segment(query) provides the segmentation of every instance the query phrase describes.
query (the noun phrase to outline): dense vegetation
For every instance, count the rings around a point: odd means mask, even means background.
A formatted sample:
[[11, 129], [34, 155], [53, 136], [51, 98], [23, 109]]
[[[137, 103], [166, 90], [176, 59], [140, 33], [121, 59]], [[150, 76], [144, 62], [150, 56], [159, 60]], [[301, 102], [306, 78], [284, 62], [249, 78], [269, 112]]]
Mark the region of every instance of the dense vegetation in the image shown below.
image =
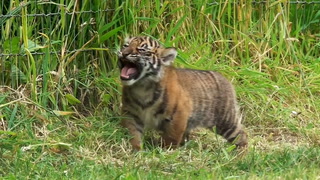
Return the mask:
[[[254, 179], [318, 179], [320, 171], [320, 126], [319, 122], [320, 116], [320, 2], [258, 1], [232, 0], [234, 1], [186, 0], [169, 1], [157, 0], [141, 0], [133, 1], [125, 0], [107, 1], [91, 0], [29, 1], [7, 0], [0, 3], [0, 177], [7, 179], [152, 179], [223, 179], [227, 178]], [[245, 118], [244, 122], [250, 135], [249, 148], [245, 151], [239, 151], [219, 137], [212, 133], [201, 129], [194, 132], [191, 141], [177, 150], [166, 150], [146, 144], [143, 152], [132, 154], [125, 131], [117, 124], [121, 118], [119, 113], [121, 90], [118, 75], [116, 52], [124, 37], [128, 35], [148, 35], [160, 40], [164, 45], [177, 47], [179, 52], [175, 65], [181, 67], [213, 70], [221, 72], [235, 85], [239, 101]]]

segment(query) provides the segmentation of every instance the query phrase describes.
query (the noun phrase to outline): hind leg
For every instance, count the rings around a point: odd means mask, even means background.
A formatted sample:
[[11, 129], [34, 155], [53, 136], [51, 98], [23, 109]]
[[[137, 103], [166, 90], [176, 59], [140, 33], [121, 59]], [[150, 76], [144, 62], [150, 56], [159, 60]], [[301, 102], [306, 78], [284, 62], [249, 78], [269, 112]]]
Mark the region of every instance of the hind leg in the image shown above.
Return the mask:
[[169, 124], [167, 124], [167, 126], [165, 130], [161, 134], [162, 139], [162, 143], [164, 147], [171, 147], [175, 148], [179, 146], [183, 141], [184, 132], [184, 128], [179, 125], [180, 124], [171, 123]]
[[244, 131], [241, 124], [224, 124], [217, 126], [217, 133], [222, 136], [226, 139], [229, 140], [227, 141], [234, 144], [238, 147], [243, 147], [247, 146], [248, 142], [247, 139], [247, 135]]
[[161, 136], [162, 138], [162, 143], [164, 147], [171, 147], [175, 148], [179, 146], [184, 143], [184, 139], [188, 133], [185, 134], [187, 125], [187, 118], [183, 113], [174, 115], [172, 119], [167, 121], [163, 125]]
[[240, 148], [242, 147], [246, 147], [248, 144], [247, 136], [246, 132], [245, 132], [242, 130], [240, 130], [235, 137], [232, 137], [228, 139], [228, 142], [233, 143], [238, 147]]

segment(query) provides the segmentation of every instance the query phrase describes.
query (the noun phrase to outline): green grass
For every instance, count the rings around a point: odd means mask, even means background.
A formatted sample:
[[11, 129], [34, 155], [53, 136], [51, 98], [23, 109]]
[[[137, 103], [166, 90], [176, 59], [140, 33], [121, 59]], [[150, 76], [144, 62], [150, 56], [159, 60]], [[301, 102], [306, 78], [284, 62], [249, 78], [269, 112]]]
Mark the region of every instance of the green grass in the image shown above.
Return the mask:
[[[23, 4], [16, 0], [0, 1], [0, 13], [15, 17], [0, 17], [0, 54], [20, 53], [26, 56], [0, 56], [0, 178], [5, 179], [318, 179], [320, 171], [320, 126], [319, 122], [320, 116], [320, 35], [319, 28], [320, 4], [289, 4], [282, 1], [268, 1], [256, 4], [251, 1], [221, 1], [215, 4], [210, 1], [152, 1], [147, 0], [135, 1], [81, 1], [61, 0], [57, 2], [46, 2], [27, 1]], [[116, 51], [126, 34], [137, 35], [148, 35], [159, 39], [164, 45], [177, 47], [179, 52], [175, 66], [219, 71], [232, 81], [235, 86], [249, 136], [249, 147], [245, 151], [237, 150], [214, 133], [201, 129], [193, 132], [191, 141], [177, 150], [167, 150], [145, 143], [144, 151], [132, 154], [126, 131], [119, 126], [120, 114], [121, 87], [118, 75]], [[31, 16], [29, 15], [55, 13], [48, 16]], [[109, 11], [100, 10], [113, 9]]]

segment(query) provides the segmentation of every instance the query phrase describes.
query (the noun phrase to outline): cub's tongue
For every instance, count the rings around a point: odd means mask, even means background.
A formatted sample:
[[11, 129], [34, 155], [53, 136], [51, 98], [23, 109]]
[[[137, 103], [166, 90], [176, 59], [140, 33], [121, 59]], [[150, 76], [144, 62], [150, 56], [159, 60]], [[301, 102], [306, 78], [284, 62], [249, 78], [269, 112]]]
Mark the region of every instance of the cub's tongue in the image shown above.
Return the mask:
[[131, 77], [129, 76], [137, 72], [137, 69], [135, 67], [128, 65], [126, 65], [122, 68], [121, 73], [121, 77], [125, 79], [129, 79]]

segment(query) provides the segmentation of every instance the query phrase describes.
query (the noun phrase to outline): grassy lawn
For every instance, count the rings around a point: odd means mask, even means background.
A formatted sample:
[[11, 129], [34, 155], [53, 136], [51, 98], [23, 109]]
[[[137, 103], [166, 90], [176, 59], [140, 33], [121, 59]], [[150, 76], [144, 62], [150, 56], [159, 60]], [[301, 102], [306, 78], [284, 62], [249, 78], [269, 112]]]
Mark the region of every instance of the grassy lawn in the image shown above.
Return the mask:
[[[41, 3], [29, 2], [22, 4], [15, 0], [10, 0], [0, 3], [1, 8], [0, 14], [12, 15], [10, 18], [0, 16], [0, 121], [0, 178], [5, 179], [320, 179], [320, 33], [319, 28], [320, 4], [292, 4], [276, 1], [267, 1], [263, 3], [236, 1], [212, 3], [211, 1], [166, 1], [154, 0], [101, 2], [85, 0], [81, 3], [69, 0], [60, 1], [60, 4], [45, 1]], [[244, 118], [243, 122], [249, 135], [249, 145], [247, 149], [238, 150], [218, 135], [203, 129], [197, 129], [191, 135], [191, 139], [186, 145], [175, 150], [163, 149], [147, 143], [151, 136], [158, 136], [152, 131], [145, 136], [144, 151], [133, 153], [129, 144], [127, 132], [119, 126], [121, 117], [120, 112], [121, 88], [117, 66], [116, 51], [126, 34], [152, 36], [160, 40], [164, 45], [177, 47], [179, 53], [174, 65], [181, 67], [212, 70], [222, 73], [234, 84]], [[47, 14], [53, 12], [59, 13], [51, 16], [28, 16], [28, 14]], [[26, 56], [15, 56], [3, 55], [10, 53], [20, 53]], [[88, 13], [70, 13], [75, 11]]]

